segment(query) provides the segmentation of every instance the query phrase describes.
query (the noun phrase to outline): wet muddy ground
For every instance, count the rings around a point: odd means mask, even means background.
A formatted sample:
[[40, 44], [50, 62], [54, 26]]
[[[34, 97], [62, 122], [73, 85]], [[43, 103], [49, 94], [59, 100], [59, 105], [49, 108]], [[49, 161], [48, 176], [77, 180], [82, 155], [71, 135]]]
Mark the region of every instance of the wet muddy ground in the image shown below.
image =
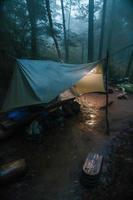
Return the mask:
[[102, 153], [105, 158], [103, 167], [101, 185], [108, 187], [105, 173], [108, 177], [112, 175], [107, 174], [107, 166], [109, 162], [109, 156], [112, 149], [112, 144], [115, 138], [120, 135], [123, 136], [124, 131], [129, 129], [133, 115], [132, 106], [133, 108], [133, 96], [129, 96], [128, 100], [118, 100], [115, 94], [110, 94], [110, 100], [115, 101], [109, 108], [110, 131], [110, 135], [106, 135], [105, 122], [105, 110], [98, 109], [105, 104], [105, 95], [97, 94], [85, 94], [77, 100], [81, 103], [81, 113], [75, 117], [67, 119], [63, 129], [56, 128], [44, 133], [41, 144], [34, 140], [28, 140], [25, 134], [21, 130], [16, 135], [0, 144], [0, 161], [2, 163], [19, 158], [26, 158], [27, 166], [27, 172], [24, 177], [20, 178], [19, 180], [8, 185], [0, 188], [0, 199], [4, 200], [74, 200], [109, 199], [109, 189], [104, 195], [98, 195], [104, 191], [103, 187], [96, 188], [92, 191], [88, 191], [81, 186], [79, 181], [83, 163], [86, 157], [89, 152], [95, 152]]

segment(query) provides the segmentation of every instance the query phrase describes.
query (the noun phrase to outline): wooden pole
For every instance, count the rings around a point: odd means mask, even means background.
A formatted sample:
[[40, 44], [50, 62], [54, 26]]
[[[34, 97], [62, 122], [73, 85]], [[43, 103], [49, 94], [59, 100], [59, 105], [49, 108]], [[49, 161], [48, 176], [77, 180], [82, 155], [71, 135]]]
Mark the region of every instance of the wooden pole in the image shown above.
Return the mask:
[[106, 133], [108, 136], [110, 132], [109, 123], [109, 118], [108, 105], [109, 101], [108, 88], [108, 75], [109, 61], [109, 51], [107, 50], [106, 60], [105, 65], [105, 82], [106, 96], [106, 111], [105, 109], [106, 113]]

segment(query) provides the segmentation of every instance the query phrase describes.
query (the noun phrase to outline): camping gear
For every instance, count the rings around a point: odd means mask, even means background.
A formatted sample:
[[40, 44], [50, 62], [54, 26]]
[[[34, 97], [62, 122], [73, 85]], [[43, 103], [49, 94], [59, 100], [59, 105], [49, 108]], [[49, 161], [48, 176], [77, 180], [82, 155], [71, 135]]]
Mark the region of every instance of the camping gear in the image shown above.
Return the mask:
[[103, 156], [99, 154], [95, 153], [89, 153], [87, 157], [83, 166], [81, 178], [80, 181], [81, 179], [81, 184], [84, 186], [88, 188], [91, 187], [97, 186], [100, 176], [100, 172], [102, 167], [103, 160]]
[[17, 126], [16, 122], [13, 120], [6, 118], [1, 120], [0, 121], [0, 140], [2, 140], [10, 136], [12, 132], [12, 130], [14, 130]]
[[23, 130], [23, 128], [27, 125], [34, 119], [38, 116], [38, 112], [40, 115], [40, 112], [39, 111], [34, 112], [30, 112], [27, 107], [27, 111], [26, 112], [25, 110], [23, 114], [23, 109], [21, 110], [20, 108], [17, 112], [18, 114], [19, 112], [19, 116], [20, 117], [16, 116], [16, 111], [12, 111], [11, 113], [11, 111], [4, 114], [3, 113], [3, 117], [1, 117], [0, 122], [0, 140], [6, 139], [8, 137], [12, 135], [12, 133], [15, 133], [19, 128], [19, 134], [21, 129]]
[[24, 118], [29, 114], [27, 110], [26, 109], [23, 109], [19, 110], [15, 110], [11, 112], [8, 112], [7, 115], [8, 120], [9, 119], [18, 121]]
[[37, 121], [39, 120], [33, 120], [29, 126], [27, 127], [26, 132], [27, 132], [29, 136], [37, 136], [41, 134], [42, 130], [42, 128], [39, 122]]
[[128, 93], [132, 93], [133, 95], [133, 84], [128, 84], [130, 83], [126, 84], [122, 83], [124, 84], [119, 84], [118, 87], [124, 91]]
[[28, 119], [26, 118], [30, 116], [29, 115], [28, 111], [25, 110], [27, 109], [23, 109], [19, 110], [10, 112], [7, 112], [2, 118], [1, 116], [0, 123], [0, 140], [3, 139], [4, 139], [11, 135], [12, 131], [16, 129], [20, 123], [22, 123], [24, 119]]
[[85, 93], [94, 92], [105, 92], [103, 81], [103, 70], [101, 65], [99, 64], [94, 68], [76, 83], [72, 88], [73, 91], [79, 95], [81, 95]]
[[17, 180], [16, 179], [24, 174], [26, 170], [26, 164], [25, 159], [18, 159], [20, 160], [13, 161], [8, 163], [1, 166], [0, 167], [0, 184], [5, 184], [11, 181]]
[[80, 104], [76, 101], [68, 101], [67, 103], [62, 106], [63, 113], [65, 117], [70, 117], [75, 115], [79, 113], [80, 111]]
[[127, 93], [126, 92], [122, 92], [118, 94], [117, 98], [120, 99], [128, 99]]
[[66, 64], [57, 62], [37, 60], [23, 59], [16, 60], [16, 64], [13, 75], [11, 83], [2, 109], [3, 112], [8, 111], [15, 108], [21, 107], [25, 107], [31, 105], [44, 104], [48, 104], [57, 97], [63, 92], [73, 86], [77, 93], [82, 94], [88, 92], [104, 92], [103, 74], [101, 66], [98, 62], [91, 63], [85, 64]]
[[[24, 128], [28, 125], [34, 120], [39, 118], [39, 121], [41, 118], [41, 126], [45, 129], [47, 129], [52, 126], [51, 125], [50, 121], [54, 122], [55, 121], [57, 125], [57, 121], [58, 119], [58, 124], [63, 124], [63, 119], [61, 115], [57, 117], [56, 117], [57, 119], [56, 120], [51, 116], [56, 114], [55, 113], [56, 110], [59, 110], [59, 108], [66, 104], [70, 104], [68, 103], [71, 102], [71, 106], [75, 98], [69, 98], [71, 99], [67, 99], [60, 101], [53, 101], [49, 104], [46, 106], [38, 105], [30, 106], [16, 110], [11, 111], [1, 115], [0, 122], [0, 140], [6, 139], [6, 138], [10, 136], [14, 133], [18, 131], [20, 134], [20, 130]], [[42, 125], [43, 123], [43, 127]], [[57, 113], [56, 115], [57, 116]]]

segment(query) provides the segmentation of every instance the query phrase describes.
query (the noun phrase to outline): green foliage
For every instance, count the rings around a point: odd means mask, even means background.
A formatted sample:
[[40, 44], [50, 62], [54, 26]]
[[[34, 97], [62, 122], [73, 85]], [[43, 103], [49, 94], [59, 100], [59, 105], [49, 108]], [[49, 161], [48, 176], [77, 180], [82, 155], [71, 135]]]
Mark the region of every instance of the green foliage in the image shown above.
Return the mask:
[[[4, 51], [7, 56], [12, 55], [16, 57], [30, 58], [31, 52], [31, 37], [32, 33], [28, 10], [26, 0], [1, 0], [0, 3], [0, 52]], [[87, 44], [88, 38], [87, 34], [88, 28], [88, 1], [76, 0], [63, 0], [65, 14], [66, 26], [67, 37], [67, 41], [69, 45], [70, 53], [70, 61], [77, 62], [77, 55], [81, 55], [82, 44], [84, 43]], [[115, 21], [111, 48], [112, 52], [117, 50], [133, 42], [132, 36], [133, 24], [133, 17], [132, 13], [133, 9], [133, 0], [122, 1], [124, 0], [118, 0], [114, 11], [115, 17]], [[53, 43], [47, 14], [46, 9], [45, 0], [37, 0], [31, 1], [30, 2], [34, 3], [34, 15], [36, 23], [36, 31], [37, 51], [36, 58], [45, 58], [47, 57], [56, 59], [56, 52], [55, 46], [53, 49]], [[54, 0], [50, 0], [51, 10], [53, 25], [54, 33], [58, 41], [62, 53], [64, 49], [63, 40], [63, 29], [61, 9], [61, 5]], [[99, 39], [101, 24], [101, 17], [103, 1], [95, 0], [95, 5], [94, 10], [95, 14], [94, 21], [94, 39], [95, 41], [94, 56], [97, 61], [97, 51], [99, 44]], [[105, 33], [104, 44], [104, 52], [106, 51], [107, 40], [109, 25], [108, 23], [109, 21], [110, 8], [112, 0], [108, 1], [107, 9]], [[124, 71], [119, 64], [114, 66], [114, 63], [112, 63], [113, 67], [110, 68], [110, 76], [123, 76]], [[126, 69], [128, 61], [128, 57], [126, 54], [123, 58], [123, 62], [127, 63], [124, 66]], [[88, 48], [86, 44], [84, 47], [85, 56], [87, 54]], [[121, 60], [122, 53], [115, 60]], [[81, 60], [81, 57], [79, 56], [78, 60]], [[132, 71], [133, 69], [131, 69], [131, 74], [133, 74]], [[131, 80], [133, 75], [130, 75]]]

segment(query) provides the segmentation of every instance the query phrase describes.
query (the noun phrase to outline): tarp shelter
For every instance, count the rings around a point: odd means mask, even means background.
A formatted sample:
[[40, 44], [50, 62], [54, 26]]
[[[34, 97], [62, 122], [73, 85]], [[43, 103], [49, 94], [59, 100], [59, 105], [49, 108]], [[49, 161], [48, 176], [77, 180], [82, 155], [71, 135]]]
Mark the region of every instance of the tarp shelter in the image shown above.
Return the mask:
[[37, 104], [48, 103], [50, 102], [63, 92], [68, 89], [72, 87], [78, 94], [82, 94], [88, 92], [104, 92], [103, 72], [100, 64], [95, 63], [81, 64], [67, 64], [51, 61], [34, 60], [26, 59], [16, 59], [16, 64], [10, 86], [8, 90], [6, 98], [3, 106], [2, 111], [6, 111], [10, 110], [14, 108], [20, 107]]
[[78, 81], [78, 83], [77, 83], [73, 86], [73, 90], [79, 95], [81, 95], [85, 93], [94, 92], [105, 92], [103, 80], [103, 69], [101, 64], [97, 64], [95, 68], [94, 68], [85, 76]]

